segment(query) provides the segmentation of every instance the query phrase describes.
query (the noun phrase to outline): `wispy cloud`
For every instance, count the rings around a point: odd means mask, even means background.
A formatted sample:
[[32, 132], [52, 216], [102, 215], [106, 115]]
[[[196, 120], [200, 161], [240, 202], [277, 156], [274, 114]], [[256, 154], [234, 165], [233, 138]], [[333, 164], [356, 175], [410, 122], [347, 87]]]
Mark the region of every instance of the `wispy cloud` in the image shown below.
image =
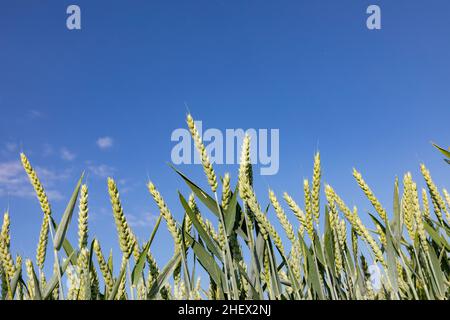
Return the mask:
[[34, 119], [41, 118], [45, 115], [40, 111], [35, 109], [31, 109], [29, 110], [28, 111], [28, 116], [30, 119]]
[[98, 138], [96, 142], [98, 147], [103, 150], [109, 149], [113, 147], [114, 143], [114, 139], [108, 136], [104, 136], [106, 137], [102, 137]]
[[95, 175], [101, 178], [105, 178], [114, 174], [115, 170], [115, 168], [111, 166], [104, 164], [96, 165], [90, 164], [87, 169]]
[[[0, 162], [0, 196], [8, 196], [27, 198], [35, 197], [35, 193], [21, 165], [20, 161], [9, 161], [7, 162]], [[54, 189], [54, 185], [59, 181], [66, 180], [70, 175], [68, 171], [61, 172], [57, 172], [41, 167], [36, 167], [36, 171], [37, 171], [41, 180], [46, 188], [46, 192], [50, 200], [54, 200], [55, 201], [63, 199], [63, 196], [58, 190]]]
[[68, 149], [64, 147], [60, 150], [60, 155], [63, 160], [70, 161], [74, 160], [76, 158], [76, 154], [72, 152]]
[[154, 225], [158, 218], [158, 216], [156, 216], [150, 213], [145, 213], [145, 214], [137, 216], [132, 214], [127, 214], [127, 220], [130, 226], [135, 228], [139, 228], [150, 227]]
[[15, 152], [18, 148], [17, 144], [12, 142], [9, 142], [5, 143], [5, 145], [6, 151], [11, 152]]
[[52, 156], [54, 154], [54, 150], [53, 146], [47, 143], [43, 145], [42, 155], [45, 157]]

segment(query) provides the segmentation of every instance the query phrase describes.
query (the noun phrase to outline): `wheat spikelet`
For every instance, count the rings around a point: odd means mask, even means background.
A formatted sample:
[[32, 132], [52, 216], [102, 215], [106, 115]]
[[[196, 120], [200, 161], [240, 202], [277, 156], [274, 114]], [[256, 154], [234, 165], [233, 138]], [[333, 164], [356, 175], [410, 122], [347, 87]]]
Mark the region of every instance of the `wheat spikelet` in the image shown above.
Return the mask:
[[133, 247], [132, 254], [136, 262], [139, 258], [141, 254], [141, 252], [139, 247], [139, 243], [137, 238], [135, 234], [133, 233], [131, 234], [133, 241], [134, 245]]
[[309, 235], [312, 240], [314, 237], [313, 213], [312, 209], [311, 194], [309, 184], [309, 182], [306, 178], [303, 182], [304, 192], [305, 203], [306, 219], [306, 228]]
[[412, 182], [412, 188], [411, 190], [412, 194], [411, 196], [413, 204], [413, 209], [417, 234], [419, 237], [420, 242], [425, 252], [428, 253], [428, 244], [424, 226], [423, 221], [422, 213], [421, 213], [418, 194], [417, 187], [416, 183]]
[[0, 240], [4, 242], [5, 246], [9, 249], [10, 245], [10, 220], [9, 213], [8, 211], [4, 213], [2, 226], [0, 234]]
[[20, 155], [22, 164], [28, 176], [31, 183], [34, 188], [41, 206], [43, 213], [47, 215], [51, 215], [51, 208], [49, 203], [48, 198], [42, 185], [35, 171], [31, 165], [28, 159], [23, 152]]
[[37, 249], [36, 254], [36, 262], [40, 269], [44, 269], [43, 268], [45, 262], [48, 241], [49, 231], [50, 215], [46, 214], [44, 214], [42, 223], [40, 231]]
[[[224, 226], [222, 223], [219, 223], [218, 232], [219, 245], [222, 250], [225, 250], [226, 246], [226, 241], [227, 237]], [[231, 251], [231, 248], [230, 249]]]
[[359, 232], [361, 237], [368, 243], [372, 250], [375, 256], [376, 260], [383, 264], [386, 268], [386, 263], [384, 259], [383, 254], [380, 248], [367, 229], [362, 222], [357, 213], [357, 210], [355, 206], [353, 215], [355, 220], [355, 222], [358, 228], [357, 229]]
[[28, 295], [30, 300], [34, 300], [35, 294], [35, 290], [34, 275], [33, 277], [34, 271], [33, 264], [31, 260], [30, 259], [26, 259], [25, 263], [27, 276], [28, 280], [27, 282], [28, 290]]
[[[13, 259], [11, 255], [8, 238], [9, 240], [9, 234], [3, 234], [3, 227], [2, 230], [2, 234], [0, 237], [0, 265], [2, 265], [7, 276], [11, 279], [13, 278], [16, 271], [16, 270]], [[5, 218], [3, 226], [5, 226], [5, 219], [8, 224], [9, 218]], [[5, 216], [7, 215], [6, 213]], [[6, 226], [5, 229], [6, 231]]]
[[415, 235], [415, 224], [414, 211], [412, 195], [412, 178], [410, 173], [406, 173], [404, 177], [404, 190], [402, 200], [402, 212], [404, 220], [405, 225], [410, 238], [414, 241]]
[[77, 263], [77, 267], [80, 279], [79, 296], [79, 300], [86, 300], [87, 298], [88, 293], [86, 290], [87, 284], [88, 286], [89, 272], [89, 253], [87, 249], [86, 248], [82, 248], [79, 255], [78, 254]]
[[359, 249], [358, 244], [358, 234], [355, 229], [355, 228], [352, 227], [351, 231], [352, 249], [354, 258], [356, 259], [358, 256]]
[[20, 156], [23, 167], [27, 174], [31, 183], [34, 188], [42, 210], [44, 214], [43, 222], [41, 228], [36, 255], [36, 259], [38, 266], [42, 269], [45, 262], [47, 245], [48, 241], [49, 225], [51, 213], [51, 208], [45, 191], [36, 173], [25, 154], [21, 152]]
[[289, 221], [285, 213], [285, 212], [278, 201], [275, 194], [272, 190], [269, 190], [269, 198], [275, 210], [277, 217], [279, 220], [288, 238], [292, 243], [296, 243], [296, 238], [292, 224]]
[[386, 248], [387, 246], [387, 240], [386, 235], [381, 226], [377, 223], [376, 222], [376, 227], [379, 239], [382, 245]]
[[254, 230], [254, 215], [251, 208], [249, 202], [248, 204], [245, 193], [247, 192], [245, 185], [252, 187], [253, 183], [253, 174], [251, 161], [250, 150], [250, 137], [247, 133], [243, 140], [241, 149], [240, 162], [238, 177], [238, 187], [240, 196], [244, 203], [245, 212], [246, 216], [243, 218], [249, 218], [246, 221], [248, 230]]
[[[126, 300], [126, 278], [125, 273], [120, 280], [120, 282], [118, 290], [116, 297], [116, 300]], [[125, 269], [128, 262], [128, 258], [125, 257], [127, 256], [123, 256], [122, 259], [121, 266], [120, 270], [121, 270]]]
[[189, 198], [188, 204], [191, 210], [195, 215], [200, 224], [205, 231], [207, 228], [199, 209], [196, 203], [194, 193], [191, 193], [190, 197]]
[[176, 222], [161, 195], [158, 191], [153, 183], [149, 181], [148, 185], [148, 189], [154, 200], [159, 208], [161, 214], [165, 220], [167, 224], [168, 229], [174, 240], [175, 244], [175, 249], [177, 252], [181, 251], [182, 245], [182, 238]]
[[442, 220], [442, 211], [448, 214], [448, 211], [445, 205], [445, 203], [432, 179], [431, 175], [429, 171], [425, 166], [424, 164], [421, 164], [420, 168], [429, 190], [431, 197], [435, 213], [441, 222]]
[[94, 245], [93, 247], [95, 255], [96, 255], [100, 270], [104, 279], [105, 284], [107, 288], [107, 292], [110, 293], [114, 285], [114, 282], [111, 271], [107, 263], [104, 258], [99, 241], [96, 238], [94, 241]]
[[429, 201], [426, 189], [424, 188], [422, 188], [422, 196], [423, 210], [423, 214], [425, 218], [430, 219], [430, 214]]
[[120, 248], [123, 253], [127, 259], [130, 257], [133, 251], [135, 244], [132, 232], [126, 220], [122, 206], [120, 200], [120, 196], [115, 182], [112, 178], [108, 178], [108, 189], [113, 210], [113, 214], [115, 221], [116, 226], [119, 239]]
[[[253, 190], [250, 186], [246, 180], [243, 179], [239, 181], [240, 187], [241, 196], [242, 198], [246, 203], [249, 207], [252, 213], [256, 216], [264, 217], [266, 216], [262, 213], [255, 194]], [[262, 223], [260, 222], [264, 220], [262, 217], [263, 220], [259, 221], [260, 223], [260, 231], [266, 241], [268, 238], [269, 231], [267, 228], [267, 224], [266, 226], [264, 222]]]
[[78, 239], [79, 249], [85, 248], [87, 246], [88, 236], [88, 189], [87, 185], [82, 185], [80, 192], [79, 208], [78, 223]]
[[67, 296], [68, 301], [69, 300], [77, 300], [78, 298], [79, 293], [80, 289], [80, 279], [76, 269], [78, 268], [71, 266], [69, 266], [66, 271], [69, 284]]
[[320, 198], [321, 176], [321, 169], [320, 154], [321, 153], [317, 152], [314, 158], [313, 178], [312, 183], [312, 190], [311, 194], [312, 206], [312, 210], [314, 218], [317, 224], [319, 223], [320, 213]]
[[216, 192], [218, 187], [217, 178], [204, 145], [196, 127], [194, 120], [190, 114], [188, 114], [187, 119], [187, 123], [192, 137], [195, 143], [197, 149], [201, 157], [203, 168], [208, 180], [208, 182], [214, 194]]
[[241, 198], [243, 198], [243, 184], [247, 183], [252, 186], [253, 175], [251, 162], [250, 151], [250, 145], [251, 141], [250, 137], [247, 133], [243, 139], [243, 143], [241, 149], [240, 162], [238, 179], [239, 181], [239, 189]]
[[219, 234], [216, 231], [211, 221], [207, 219], [205, 220], [206, 230], [207, 232], [210, 237], [218, 244], [220, 244]]
[[345, 248], [347, 237], [347, 228], [346, 224], [344, 220], [340, 220], [338, 224], [337, 225], [337, 232], [340, 245], [342, 250], [345, 250]]
[[334, 235], [334, 255], [335, 269], [337, 274], [340, 274], [343, 270], [343, 264], [341, 251], [341, 247], [337, 230], [335, 230]]
[[352, 226], [358, 233], [359, 235], [357, 220], [353, 213], [348, 207], [342, 199], [341, 199], [330, 185], [326, 185], [325, 188], [325, 193], [330, 202], [335, 202], [339, 208], [340, 212], [341, 211]]
[[262, 275], [262, 279], [266, 284], [267, 287], [270, 292], [271, 288], [271, 280], [270, 267], [270, 263], [268, 250], [267, 247], [264, 253], [264, 258], [263, 263], [264, 271]]
[[301, 259], [301, 252], [300, 243], [298, 239], [296, 239], [291, 250], [291, 257], [289, 262], [292, 267], [293, 271], [294, 274], [297, 279], [300, 279], [301, 275], [300, 267]]
[[149, 267], [147, 282], [147, 287], [150, 288], [152, 287], [158, 276], [160, 272], [159, 268], [155, 259], [149, 250], [147, 253], [147, 256], [146, 256]]
[[227, 211], [232, 195], [230, 184], [230, 177], [229, 173], [226, 173], [224, 176], [223, 180], [222, 199], [221, 204], [224, 211]]
[[450, 195], [446, 189], [443, 189], [443, 191], [445, 199], [448, 209], [446, 212], [446, 216], [447, 222], [448, 223], [450, 224], [450, 212], [449, 214], [450, 206]]
[[361, 189], [362, 189], [364, 193], [372, 204], [375, 209], [382, 219], [383, 221], [387, 221], [387, 215], [386, 211], [378, 200], [368, 185], [364, 180], [362, 177], [361, 173], [360, 173], [355, 169], [353, 169], [353, 175]]
[[302, 236], [303, 235], [304, 229], [307, 226], [306, 221], [306, 217], [304, 213], [293, 199], [289, 194], [285, 192], [283, 196], [284, 199], [300, 223], [300, 227], [299, 232]]

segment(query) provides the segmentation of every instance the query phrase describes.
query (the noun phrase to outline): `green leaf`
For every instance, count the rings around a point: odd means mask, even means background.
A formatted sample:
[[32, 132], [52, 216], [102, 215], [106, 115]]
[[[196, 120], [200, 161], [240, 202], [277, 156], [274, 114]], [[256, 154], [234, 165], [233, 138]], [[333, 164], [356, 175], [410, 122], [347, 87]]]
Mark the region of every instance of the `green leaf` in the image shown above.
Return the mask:
[[40, 284], [35, 272], [34, 267], [32, 264], [32, 282], [33, 280], [35, 290], [34, 295], [34, 300], [42, 300], [42, 296], [40, 286]]
[[[66, 239], [64, 239], [63, 244], [63, 248], [67, 256], [70, 257], [70, 262], [73, 266], [77, 266], [77, 255], [70, 242]], [[58, 227], [53, 217], [51, 217], [51, 222], [53, 226], [54, 229], [57, 229]]]
[[385, 248], [387, 259], [386, 258], [387, 268], [387, 272], [390, 282], [392, 288], [397, 297], [398, 295], [399, 288], [398, 285], [398, 276], [396, 264], [397, 264], [397, 254], [393, 236], [388, 225], [385, 229], [386, 241], [386, 248]]
[[16, 272], [15, 272], [13, 277], [11, 280], [10, 288], [11, 288], [12, 295], [14, 298], [15, 294], [20, 277], [21, 279], [22, 268], [22, 264], [21, 264], [17, 266], [16, 267]]
[[218, 265], [213, 256], [198, 242], [185, 232], [185, 236], [190, 245], [195, 253], [197, 258], [199, 262], [213, 280], [219, 287], [223, 283], [224, 275], [221, 269]]
[[233, 234], [234, 230], [233, 231], [235, 224], [236, 220], [237, 208], [237, 200], [238, 188], [236, 187], [235, 191], [232, 195], [232, 197], [228, 206], [227, 210], [224, 211], [224, 215], [225, 225], [227, 232], [228, 236], [230, 236]]
[[138, 260], [132, 272], [131, 278], [132, 280], [132, 285], [136, 287], [137, 286], [142, 275], [142, 272], [144, 268], [146, 260], [147, 255], [156, 233], [160, 225], [162, 219], [162, 215], [160, 215], [153, 230], [149, 240], [146, 244], [143, 250], [140, 255]]
[[450, 244], [444, 239], [442, 237], [427, 221], [424, 221], [424, 227], [425, 229], [432, 239], [438, 246], [443, 247], [448, 251], [450, 251]]
[[84, 174], [84, 172], [80, 178], [70, 200], [63, 215], [62, 219], [57, 229], [55, 236], [54, 245], [55, 249], [59, 251], [63, 244], [64, 239], [72, 217], [74, 209], [78, 196]]
[[173, 273], [175, 268], [177, 267], [181, 260], [181, 255], [178, 251], [174, 256], [163, 269], [149, 291], [148, 297], [150, 300], [154, 300], [159, 292], [163, 288], [166, 283], [168, 279]]
[[400, 199], [399, 192], [399, 185], [398, 178], [396, 178], [394, 186], [394, 202], [393, 209], [394, 215], [393, 220], [391, 226], [392, 235], [395, 240], [394, 241], [399, 244], [402, 237], [402, 228], [403, 230], [401, 215]]
[[441, 264], [435, 252], [435, 251], [430, 248], [429, 253], [429, 259], [431, 263], [431, 267], [433, 275], [433, 279], [434, 278], [436, 283], [435, 283], [438, 289], [438, 292], [437, 292], [441, 299], [445, 298], [443, 297], [444, 294], [446, 290], [444, 286], [446, 280], [444, 275], [441, 269]]
[[435, 148], [436, 148], [449, 159], [450, 159], [450, 151], [448, 150], [446, 150], [433, 143], [432, 143]]
[[119, 276], [116, 280], [111, 292], [107, 300], [113, 300], [115, 299], [118, 292], [119, 287], [123, 277], [125, 276], [126, 270], [126, 264], [123, 264], [122, 268], [121, 268]]
[[[59, 282], [59, 276], [56, 272], [56, 269], [51, 279], [47, 283], [47, 284], [43, 293], [43, 296], [44, 300], [48, 299], [51, 295], [54, 289], [55, 289]], [[60, 272], [61, 276], [64, 274], [70, 262], [70, 256], [69, 258], [65, 260], [60, 268], [61, 268]], [[72, 253], [73, 256], [76, 253]]]
[[[187, 296], [190, 297], [190, 291], [192, 290], [189, 272], [187, 262], [186, 252], [187, 252], [185, 236], [185, 232], [181, 232], [182, 240], [182, 252], [181, 250], [182, 263], [184, 275], [183, 279], [184, 279], [186, 291]], [[187, 215], [185, 214], [182, 225], [181, 229], [184, 231], [186, 230], [186, 219]]]
[[198, 220], [196, 215], [191, 209], [188, 204], [186, 200], [180, 192], [178, 192], [180, 201], [186, 213], [189, 217], [198, 233], [205, 243], [207, 247], [215, 256], [221, 260], [223, 258], [215, 242], [204, 229], [201, 224]]
[[210, 211], [218, 217], [220, 217], [216, 201], [204, 191], [182, 173], [178, 170], [171, 164], [168, 165], [177, 173], [177, 174], [181, 176], [186, 183], [194, 193], [197, 197]]

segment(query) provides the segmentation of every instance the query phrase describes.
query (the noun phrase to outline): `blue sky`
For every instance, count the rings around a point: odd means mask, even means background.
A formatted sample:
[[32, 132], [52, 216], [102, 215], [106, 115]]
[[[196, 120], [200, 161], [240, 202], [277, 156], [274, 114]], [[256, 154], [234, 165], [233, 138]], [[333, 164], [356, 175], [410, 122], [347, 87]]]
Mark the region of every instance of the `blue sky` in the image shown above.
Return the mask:
[[[450, 170], [429, 142], [435, 141], [445, 146], [449, 145], [450, 93], [450, 38], [449, 1], [442, 1], [237, 1], [199, 0], [181, 1], [18, 1], [0, 3], [0, 209], [10, 209], [14, 252], [34, 257], [42, 214], [18, 162], [20, 150], [26, 152], [42, 179], [51, 198], [55, 217], [59, 219], [79, 175], [85, 169], [88, 173], [91, 211], [90, 230], [102, 242], [104, 249], [118, 248], [106, 186], [106, 177], [111, 175], [118, 181], [126, 214], [142, 242], [149, 236], [157, 210], [145, 187], [148, 176], [154, 181], [178, 219], [182, 217], [176, 191], [181, 190], [187, 195], [187, 189], [167, 165], [174, 142], [169, 141], [173, 130], [185, 126], [186, 103], [196, 119], [202, 120], [206, 128], [233, 128], [280, 129], [280, 172], [274, 176], [256, 177], [257, 191], [265, 204], [269, 185], [279, 194], [287, 190], [301, 203], [302, 178], [311, 176], [313, 155], [317, 148], [321, 151], [325, 181], [333, 185], [349, 205], [357, 204], [361, 215], [372, 209], [351, 177], [352, 167], [358, 168], [386, 207], [390, 210], [394, 178], [410, 170], [422, 186], [418, 168], [425, 161], [439, 187], [449, 186]], [[371, 3], [380, 5], [382, 12], [382, 31], [369, 31], [366, 27], [366, 9]], [[82, 31], [69, 31], [66, 27], [66, 7], [71, 4], [80, 5], [82, 13]], [[173, 247], [162, 227], [153, 250], [157, 257], [168, 258]], [[179, 167], [202, 186], [207, 186], [200, 166]], [[217, 171], [236, 173], [236, 166], [216, 166]], [[76, 226], [73, 222], [70, 235], [74, 239]]]

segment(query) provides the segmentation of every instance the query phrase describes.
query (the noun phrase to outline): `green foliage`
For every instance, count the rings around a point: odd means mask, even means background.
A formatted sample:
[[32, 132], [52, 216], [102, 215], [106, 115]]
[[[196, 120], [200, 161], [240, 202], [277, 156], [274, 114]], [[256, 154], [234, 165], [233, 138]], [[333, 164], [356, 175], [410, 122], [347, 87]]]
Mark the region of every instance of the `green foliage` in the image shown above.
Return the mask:
[[[24, 270], [19, 262], [14, 265], [14, 274], [7, 274], [6, 262], [11, 256], [6, 231], [2, 231], [0, 269], [1, 299], [101, 299], [108, 300], [131, 299], [222, 299], [351, 300], [374, 299], [380, 300], [413, 299], [448, 300], [450, 296], [450, 249], [449, 204], [442, 198], [434, 185], [428, 185], [428, 193], [432, 200], [434, 216], [425, 216], [430, 209], [419, 205], [416, 183], [405, 179], [403, 197], [398, 179], [394, 185], [393, 210], [387, 210], [386, 222], [369, 213], [376, 231], [369, 230], [361, 221], [356, 210], [351, 211], [333, 190], [327, 196], [327, 201], [323, 206], [322, 219], [314, 224], [312, 232], [304, 233], [311, 225], [299, 220], [297, 225], [292, 224], [298, 231], [296, 236], [283, 246], [277, 237], [276, 224], [287, 224], [286, 220], [275, 222], [274, 208], [269, 207], [263, 213], [256, 202], [248, 203], [250, 198], [241, 195], [239, 190], [253, 191], [253, 180], [239, 179], [245, 186], [236, 185], [225, 210], [219, 203], [217, 193], [211, 194], [173, 167], [188, 189], [202, 205], [204, 212], [178, 192], [180, 204], [184, 211], [183, 223], [175, 225], [181, 235], [183, 246], [176, 248], [170, 261], [160, 270], [152, 255], [152, 244], [162, 220], [161, 214], [147, 242], [131, 244], [135, 251], [131, 257], [123, 257], [121, 265], [113, 269], [112, 256], [106, 261], [93, 254], [93, 248], [74, 249], [66, 235], [83, 178], [79, 180], [58, 226], [52, 218], [49, 223], [53, 238], [53, 247], [56, 261], [53, 276], [46, 282], [42, 270], [36, 270], [31, 261]], [[201, 288], [196, 273], [197, 264], [202, 267], [209, 280], [208, 288]], [[372, 191], [363, 184], [363, 190], [372, 204], [379, 205]], [[104, 280], [98, 279], [99, 260], [102, 264], [101, 274], [110, 276], [109, 288]], [[372, 279], [369, 265], [380, 270], [380, 279]], [[436, 146], [446, 157], [450, 160], [450, 152]], [[298, 211], [286, 216], [293, 219], [299, 215]], [[69, 288], [63, 285], [66, 279], [71, 284]], [[240, 167], [240, 173], [252, 169]], [[407, 232], [405, 223], [412, 223]], [[270, 202], [264, 199], [260, 203]]]

